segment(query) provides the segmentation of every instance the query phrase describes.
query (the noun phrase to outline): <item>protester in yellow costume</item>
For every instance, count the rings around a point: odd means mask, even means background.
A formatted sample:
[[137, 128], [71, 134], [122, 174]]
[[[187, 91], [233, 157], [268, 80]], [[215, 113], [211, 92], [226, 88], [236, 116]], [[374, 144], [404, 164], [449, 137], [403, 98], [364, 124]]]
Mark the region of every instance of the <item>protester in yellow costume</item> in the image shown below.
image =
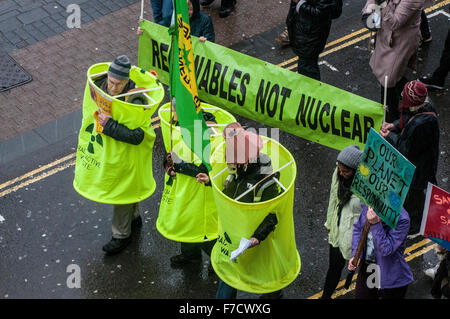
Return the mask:
[[[156, 186], [152, 175], [151, 156], [155, 135], [150, 125], [152, 112], [154, 112], [162, 99], [164, 93], [163, 89], [150, 74], [136, 67], [132, 67], [129, 58], [122, 54], [111, 63], [102, 63], [92, 66], [88, 71], [88, 82], [83, 103], [83, 117], [82, 126], [80, 130], [74, 181], [74, 188], [83, 196], [94, 201], [114, 205], [112, 223], [112, 238], [102, 249], [109, 255], [120, 253], [132, 240], [132, 231], [142, 224], [137, 203], [153, 194]], [[138, 104], [144, 107], [137, 107], [132, 104]], [[143, 87], [135, 88], [138, 84]]]
[[[131, 232], [142, 225], [142, 220], [139, 212], [138, 203], [132, 203], [134, 204], [114, 205], [112, 223], [112, 238], [107, 244], [103, 246], [103, 251], [109, 255], [116, 254], [123, 250], [131, 241]], [[109, 95], [114, 96], [126, 93], [135, 88], [135, 84], [129, 77], [129, 71], [131, 67], [131, 63], [125, 54], [116, 58], [114, 62], [110, 65], [107, 76], [94, 82], [96, 85]], [[135, 145], [139, 145], [142, 141], [144, 137], [144, 132], [140, 127], [133, 130], [127, 128], [103, 113], [99, 113], [98, 118], [99, 122], [103, 127], [102, 133], [119, 141]], [[138, 98], [134, 103], [139, 104], [143, 104]]]
[[[274, 176], [269, 177], [273, 172], [270, 157], [260, 152], [263, 142], [260, 136], [244, 129], [238, 122], [227, 125], [223, 133], [226, 140], [226, 152], [225, 159], [228, 165], [229, 173], [224, 186], [223, 193], [229, 197], [245, 203], [263, 202], [275, 198], [280, 194], [280, 190], [273, 177], [279, 178], [279, 173], [274, 174]], [[273, 231], [277, 225], [278, 221], [275, 213], [269, 212], [263, 221], [254, 232], [250, 239], [252, 248], [258, 245]], [[235, 299], [237, 294], [237, 289], [230, 286], [221, 279], [219, 285], [216, 295], [216, 299]], [[271, 293], [265, 294], [261, 297], [272, 298], [282, 298], [282, 289]], [[207, 183], [211, 183], [207, 174], [199, 174], [198, 180]], [[261, 182], [253, 191], [241, 196], [245, 192], [251, 187], [260, 182]]]
[[[166, 237], [180, 242], [181, 253], [170, 258], [172, 268], [183, 267], [192, 263], [202, 262], [202, 250], [209, 256], [217, 238], [217, 213], [211, 188], [211, 184], [201, 185], [197, 183], [197, 177], [202, 173], [207, 175], [208, 171], [204, 164], [197, 165], [194, 160], [190, 161], [184, 155], [185, 161], [178, 156], [176, 148], [168, 154], [164, 164], [166, 175], [166, 183], [161, 202], [159, 216], [157, 222], [157, 229]], [[216, 124], [216, 117], [210, 112], [202, 111], [206, 124]], [[172, 126], [179, 127], [176, 109], [173, 108]], [[191, 158], [196, 156], [188, 151]], [[184, 141], [177, 141], [184, 146]]]

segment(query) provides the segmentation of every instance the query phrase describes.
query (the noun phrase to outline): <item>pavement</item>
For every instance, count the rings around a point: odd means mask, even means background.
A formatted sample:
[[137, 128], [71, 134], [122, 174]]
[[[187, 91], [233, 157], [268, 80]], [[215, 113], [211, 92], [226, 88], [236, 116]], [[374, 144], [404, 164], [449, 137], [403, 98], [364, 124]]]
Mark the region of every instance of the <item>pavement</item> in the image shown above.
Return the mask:
[[[105, 205], [92, 202], [78, 195], [73, 189], [73, 159], [80, 122], [86, 71], [91, 64], [112, 60], [120, 54], [127, 54], [133, 63], [137, 63], [138, 38], [136, 34], [141, 4], [135, 1], [90, 1], [80, 0], [38, 1], [0, 0], [0, 45], [33, 76], [33, 81], [0, 94], [0, 218], [0, 225], [4, 230], [0, 235], [0, 247], [4, 257], [0, 261], [0, 272], [3, 276], [0, 286], [0, 298], [214, 298], [218, 278], [210, 269], [207, 259], [195, 269], [174, 270], [169, 267], [168, 257], [178, 252], [178, 244], [161, 237], [154, 227], [162, 187], [141, 205], [144, 227], [124, 254], [110, 258], [103, 257], [101, 246], [109, 239], [111, 212]], [[285, 291], [285, 298], [304, 299], [313, 296], [321, 290], [328, 249], [323, 223], [330, 177], [335, 165], [336, 151], [282, 132], [279, 141], [292, 152], [298, 164], [295, 205], [296, 237], [302, 261], [302, 273]], [[290, 47], [282, 47], [272, 40], [283, 29], [289, 1], [285, 0], [239, 0], [235, 11], [226, 20], [218, 17], [219, 1], [204, 9], [213, 19], [217, 43], [293, 70], [296, 62], [289, 62], [294, 56]], [[358, 39], [358, 35], [348, 36], [362, 28], [359, 18], [360, 4], [357, 0], [344, 1], [343, 15], [334, 23], [328, 46], [320, 60], [323, 81], [330, 84], [374, 100], [379, 100], [379, 88], [368, 66], [367, 39]], [[430, 244], [422, 244], [422, 238], [409, 242], [411, 263], [416, 281], [408, 292], [408, 298], [429, 299], [430, 282], [423, 274], [423, 270], [436, 263]], [[448, 89], [431, 95], [438, 109], [441, 126], [441, 154], [438, 171], [439, 186], [450, 190], [448, 178], [450, 171], [449, 159], [450, 145], [448, 123], [450, 116], [444, 109], [450, 104]], [[414, 77], [432, 72], [437, 63], [448, 23], [448, 17], [445, 12], [430, 19], [434, 40], [420, 51], [421, 62]], [[70, 289], [66, 287], [68, 264], [79, 264], [83, 272], [83, 289]], [[65, 22], [69, 14], [64, 9], [71, 3], [79, 4], [82, 10], [82, 24], [80, 29], [68, 29]], [[160, 131], [158, 129], [152, 167], [159, 167], [164, 154]], [[152, 20], [151, 6], [146, 2], [144, 18]], [[238, 117], [243, 123], [258, 128], [264, 125]], [[162, 185], [163, 173], [155, 171], [157, 185]], [[339, 295], [341, 299], [353, 298], [352, 291]], [[251, 294], [239, 293], [240, 298], [255, 298]], [[449, 8], [448, 1], [435, 11]]]

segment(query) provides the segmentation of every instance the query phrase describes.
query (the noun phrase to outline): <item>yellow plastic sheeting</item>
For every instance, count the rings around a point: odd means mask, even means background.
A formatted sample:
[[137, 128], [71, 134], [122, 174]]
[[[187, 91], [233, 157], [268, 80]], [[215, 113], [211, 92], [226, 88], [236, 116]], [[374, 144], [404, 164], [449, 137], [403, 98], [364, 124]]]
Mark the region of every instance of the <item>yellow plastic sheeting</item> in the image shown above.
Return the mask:
[[[262, 136], [264, 144], [262, 152], [271, 158], [273, 170], [281, 168], [279, 181], [285, 189], [280, 195], [273, 199], [264, 202], [252, 203], [244, 203], [231, 199], [222, 192], [224, 180], [227, 176], [226, 165], [224, 158], [225, 150], [225, 142], [217, 147], [211, 158], [212, 170], [210, 174], [212, 181], [213, 191], [218, 211], [219, 227], [219, 233], [218, 240], [213, 249], [211, 257], [212, 265], [218, 276], [226, 283], [234, 288], [252, 293], [267, 293], [279, 290], [287, 286], [298, 276], [301, 266], [300, 257], [296, 247], [293, 217], [294, 191], [294, 186], [296, 174], [296, 165], [294, 159], [287, 149], [273, 139]], [[230, 259], [231, 252], [238, 248], [242, 237], [250, 239], [255, 230], [269, 213], [276, 213], [278, 223], [274, 231], [270, 233], [268, 237], [258, 245], [248, 249], [233, 262]]]
[[[179, 173], [177, 173], [176, 177], [169, 181], [169, 176], [165, 173], [165, 184], [160, 206], [159, 214], [156, 225], [159, 232], [165, 237], [174, 241], [196, 243], [202, 242], [205, 240], [212, 240], [217, 238], [217, 211], [211, 186], [206, 186], [196, 181], [196, 178]], [[222, 134], [223, 129], [225, 125], [236, 121], [234, 117], [229, 113], [217, 107], [203, 103], [201, 106], [204, 111], [211, 113], [216, 117], [217, 125], [212, 127], [211, 140], [212, 150], [217, 145], [224, 141]], [[199, 166], [202, 162], [188, 147], [183, 141], [181, 135], [180, 128], [172, 125], [172, 138], [173, 150], [182, 160]], [[166, 151], [170, 152], [170, 103], [162, 106], [158, 112], [161, 123], [161, 127]]]

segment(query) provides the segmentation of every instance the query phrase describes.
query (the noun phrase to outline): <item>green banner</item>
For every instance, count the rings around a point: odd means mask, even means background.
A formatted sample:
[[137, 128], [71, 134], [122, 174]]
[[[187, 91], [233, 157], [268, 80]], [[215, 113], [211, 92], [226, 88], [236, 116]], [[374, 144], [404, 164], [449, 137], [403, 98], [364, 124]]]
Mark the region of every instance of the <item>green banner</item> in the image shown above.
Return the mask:
[[[282, 130], [305, 139], [339, 150], [356, 143], [363, 149], [366, 142], [371, 126], [378, 130], [382, 125], [383, 109], [381, 104], [324, 83], [210, 42], [200, 43], [196, 37], [192, 37], [192, 43], [195, 54], [195, 72], [199, 97], [205, 102], [219, 106], [231, 112]], [[162, 83], [169, 85], [169, 49], [170, 39], [167, 28], [145, 20], [141, 24], [142, 34], [139, 41], [138, 64], [143, 69], [156, 71]]]
[[388, 225], [394, 230], [398, 220], [414, 174], [415, 166], [410, 162], [388, 142], [375, 131], [371, 128], [367, 143], [363, 153], [356, 173], [351, 186], [351, 191], [365, 202], [368, 206], [372, 207], [376, 214]]

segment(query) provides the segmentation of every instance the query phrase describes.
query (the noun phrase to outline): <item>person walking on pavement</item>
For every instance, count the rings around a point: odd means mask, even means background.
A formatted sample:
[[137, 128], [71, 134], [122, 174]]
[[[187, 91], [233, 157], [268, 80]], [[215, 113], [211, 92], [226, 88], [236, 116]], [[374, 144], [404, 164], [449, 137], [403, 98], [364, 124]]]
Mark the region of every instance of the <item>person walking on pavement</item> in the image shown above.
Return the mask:
[[[416, 68], [417, 53], [420, 37], [420, 27], [421, 15], [424, 5], [424, 0], [399, 0], [395, 1], [385, 1], [381, 7], [381, 26], [376, 35], [376, 45], [369, 63], [373, 73], [381, 86], [381, 103], [384, 103], [385, 79], [387, 75], [387, 90], [386, 103], [388, 108], [386, 112], [386, 118], [387, 122], [392, 122], [399, 117], [398, 106], [400, 94], [407, 80], [405, 74], [408, 67], [414, 69]], [[363, 11], [363, 15], [370, 14], [380, 9], [376, 0], [367, 0]]]
[[419, 81], [412, 81], [405, 84], [402, 94], [402, 102], [400, 106], [400, 118], [393, 123], [383, 123], [379, 134], [388, 141], [416, 167], [411, 185], [405, 201], [404, 206], [410, 215], [411, 221], [410, 237], [419, 232], [420, 228], [425, 200], [426, 190], [428, 182], [435, 184], [437, 183], [436, 177], [439, 155], [439, 137], [440, 133], [438, 120], [435, 108], [428, 97], [426, 85]]
[[441, 54], [440, 63], [438, 67], [435, 70], [430, 78], [423, 77], [421, 80], [428, 88], [439, 89], [443, 89], [445, 84], [445, 80], [450, 70], [450, 29], [449, 27], [447, 34], [443, 50]]
[[[219, 13], [219, 17], [224, 18], [229, 16], [234, 9], [236, 4], [237, 0], [221, 0], [221, 5]], [[214, 2], [214, 0], [201, 0], [200, 4], [202, 5], [200, 6], [208, 6]]]
[[342, 9], [342, 0], [291, 0], [289, 12], [286, 20], [286, 24], [288, 29], [288, 37], [292, 48], [294, 52], [298, 57], [298, 73], [315, 79], [320, 81], [320, 72], [318, 64], [319, 55], [323, 50], [330, 32], [332, 20], [337, 18], [341, 15]]
[[352, 145], [345, 148], [338, 154], [337, 161], [337, 166], [333, 174], [330, 192], [330, 196], [325, 227], [328, 233], [329, 251], [329, 265], [325, 281], [323, 292], [321, 299], [330, 299], [336, 288], [339, 281], [346, 262], [351, 258], [351, 250], [353, 229], [353, 225], [359, 217], [361, 210], [361, 200], [351, 192], [350, 188], [357, 168], [359, 163], [362, 152], [357, 145]]
[[[113, 209], [112, 228], [112, 238], [107, 244], [103, 246], [103, 250], [109, 255], [117, 254], [125, 248], [131, 242], [132, 236], [132, 231], [142, 225], [142, 221], [139, 212], [138, 202], [129, 204], [115, 204]], [[135, 84], [129, 77], [129, 73], [131, 66], [129, 58], [125, 55], [121, 55], [115, 59], [109, 68], [107, 75], [95, 81], [95, 84], [106, 93], [113, 96], [126, 93], [135, 88]], [[98, 118], [99, 124], [104, 127], [102, 133], [118, 141], [135, 145], [139, 145], [142, 141], [144, 137], [144, 132], [141, 128], [131, 129], [119, 123], [103, 113], [99, 113]], [[124, 96], [119, 99], [124, 99]]]

